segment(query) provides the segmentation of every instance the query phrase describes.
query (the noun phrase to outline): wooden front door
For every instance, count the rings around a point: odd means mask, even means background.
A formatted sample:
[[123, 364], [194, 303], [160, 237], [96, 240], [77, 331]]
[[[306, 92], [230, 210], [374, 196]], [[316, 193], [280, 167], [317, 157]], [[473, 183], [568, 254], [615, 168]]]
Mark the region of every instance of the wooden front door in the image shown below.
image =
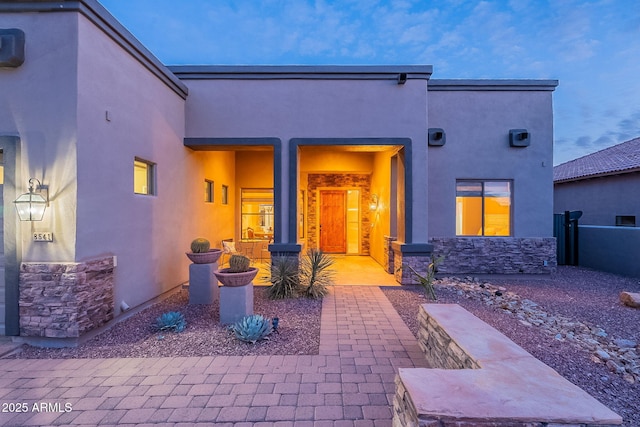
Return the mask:
[[320, 233], [320, 250], [327, 253], [346, 253], [346, 208], [345, 210], [346, 191], [342, 190], [320, 190], [320, 221], [319, 225]]

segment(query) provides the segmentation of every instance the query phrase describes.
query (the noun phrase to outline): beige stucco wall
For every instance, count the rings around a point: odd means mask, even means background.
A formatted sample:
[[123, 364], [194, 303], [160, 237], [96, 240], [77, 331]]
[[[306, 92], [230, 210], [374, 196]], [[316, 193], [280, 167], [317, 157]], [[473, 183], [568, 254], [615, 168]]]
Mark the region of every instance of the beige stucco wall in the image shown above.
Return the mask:
[[[76, 260], [83, 260], [107, 253], [118, 257], [115, 272], [115, 293], [116, 315], [123, 300], [132, 308], [188, 280], [188, 260], [184, 254], [193, 238], [200, 236], [210, 239], [214, 247], [220, 247], [219, 241], [233, 222], [232, 205], [222, 206], [220, 196], [222, 183], [234, 187], [234, 152], [196, 152], [184, 147], [184, 100], [103, 32], [82, 16], [79, 25], [78, 100], [78, 191]], [[139, 157], [156, 164], [156, 191], [154, 195], [140, 195], [133, 192], [133, 157]], [[204, 202], [204, 179], [214, 180], [216, 198], [213, 204]]]
[[[71, 261], [75, 258], [76, 228], [76, 190], [77, 94], [77, 42], [78, 15], [73, 13], [40, 14], [36, 13], [0, 15], [0, 28], [22, 28], [26, 37], [25, 62], [17, 69], [0, 69], [0, 133], [20, 136], [21, 154], [17, 166], [21, 179], [16, 184], [16, 193], [27, 192], [29, 178], [36, 178], [49, 187], [50, 204], [42, 222], [19, 222], [17, 231], [23, 252], [17, 257], [24, 261]], [[35, 231], [52, 231], [54, 238], [54, 243], [33, 242], [31, 233]], [[5, 209], [14, 209], [10, 200], [5, 200]]]
[[374, 173], [372, 174], [371, 189], [371, 193], [378, 195], [378, 208], [372, 214], [371, 235], [370, 254], [378, 263], [383, 264], [385, 247], [384, 246], [384, 236], [390, 235], [391, 205], [390, 196], [391, 188], [390, 184], [391, 178], [391, 157], [393, 152], [381, 152], [375, 153], [374, 160]]
[[[513, 205], [512, 209], [513, 237], [552, 237], [553, 205], [552, 159], [553, 151], [553, 127], [552, 92], [548, 90], [453, 90], [449, 91], [429, 91], [429, 127], [443, 128], [446, 133], [446, 144], [441, 147], [429, 147], [428, 180], [430, 216], [428, 221], [430, 237], [455, 237], [455, 211], [456, 179], [513, 179]], [[530, 147], [516, 148], [509, 146], [509, 129], [527, 129], [531, 136]], [[428, 187], [423, 183], [422, 188]]]

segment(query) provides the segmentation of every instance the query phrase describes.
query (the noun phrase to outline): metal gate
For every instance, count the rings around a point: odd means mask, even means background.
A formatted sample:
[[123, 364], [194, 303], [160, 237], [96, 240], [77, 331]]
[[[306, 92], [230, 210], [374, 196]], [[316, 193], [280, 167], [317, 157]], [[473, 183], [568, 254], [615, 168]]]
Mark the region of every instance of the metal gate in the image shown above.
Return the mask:
[[579, 244], [578, 220], [582, 215], [582, 211], [566, 211], [561, 214], [554, 214], [554, 234], [557, 244], [557, 265], [572, 265], [577, 266], [579, 263]]

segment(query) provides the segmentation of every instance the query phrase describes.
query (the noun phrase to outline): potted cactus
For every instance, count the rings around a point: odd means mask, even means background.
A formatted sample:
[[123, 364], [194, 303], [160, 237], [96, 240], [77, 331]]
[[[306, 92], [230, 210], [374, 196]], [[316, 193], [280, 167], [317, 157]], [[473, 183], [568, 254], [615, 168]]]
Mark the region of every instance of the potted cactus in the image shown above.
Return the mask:
[[203, 238], [197, 238], [192, 241], [191, 246], [191, 252], [186, 253], [187, 257], [195, 264], [203, 264], [214, 263], [218, 260], [222, 253], [221, 249], [210, 249], [210, 243], [207, 239]]
[[229, 258], [229, 267], [215, 271], [214, 274], [220, 283], [221, 283], [225, 286], [235, 287], [247, 285], [254, 279], [258, 272], [258, 268], [254, 267], [250, 267], [250, 259], [244, 255], [234, 254]]

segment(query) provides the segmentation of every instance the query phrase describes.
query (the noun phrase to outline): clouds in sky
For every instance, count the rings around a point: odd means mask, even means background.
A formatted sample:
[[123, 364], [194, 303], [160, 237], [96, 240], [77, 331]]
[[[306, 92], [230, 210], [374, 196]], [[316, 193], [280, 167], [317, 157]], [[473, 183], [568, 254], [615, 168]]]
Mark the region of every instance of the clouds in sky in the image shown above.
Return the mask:
[[419, 0], [184, 0], [98, 0], [165, 64], [429, 64], [434, 66], [434, 78], [527, 78], [558, 79], [561, 83], [554, 94], [555, 164], [640, 136], [640, 8], [635, 0], [512, 0], [488, 1], [447, 0], [435, 2]]

